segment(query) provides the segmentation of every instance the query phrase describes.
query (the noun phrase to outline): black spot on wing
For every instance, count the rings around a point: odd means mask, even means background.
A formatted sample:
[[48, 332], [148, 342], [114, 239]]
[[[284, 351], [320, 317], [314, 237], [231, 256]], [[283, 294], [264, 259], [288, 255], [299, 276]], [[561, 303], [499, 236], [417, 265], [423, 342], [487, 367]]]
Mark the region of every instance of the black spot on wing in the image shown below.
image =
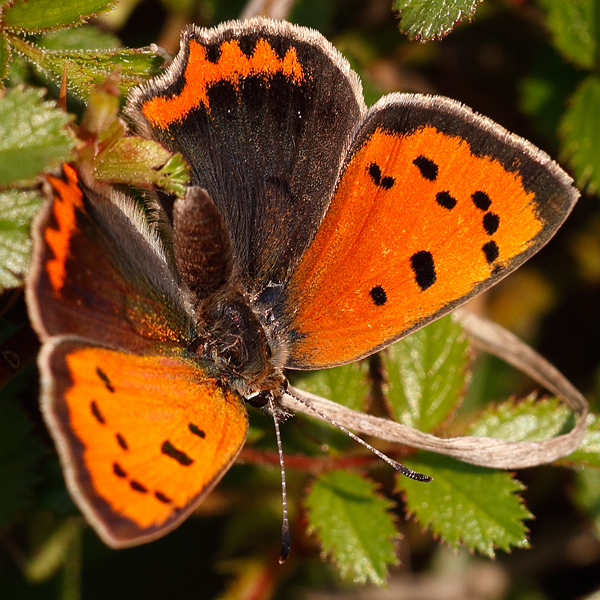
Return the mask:
[[118, 445], [124, 450], [128, 450], [129, 448], [127, 443], [125, 439], [120, 433], [116, 433], [115, 435]]
[[485, 230], [488, 235], [493, 235], [498, 230], [499, 226], [499, 217], [496, 213], [487, 212], [483, 218], [483, 225]]
[[376, 306], [381, 306], [385, 304], [387, 300], [387, 294], [382, 286], [374, 286], [370, 291], [370, 295], [373, 301]]
[[144, 485], [137, 481], [132, 479], [129, 483], [131, 488], [135, 491], [142, 493], [146, 493], [149, 491], [148, 490]]
[[381, 172], [380, 167], [375, 163], [371, 163], [368, 168], [368, 172], [371, 177], [376, 185], [379, 185], [381, 180]]
[[381, 168], [375, 163], [371, 163], [368, 168], [368, 172], [372, 179], [375, 184], [385, 190], [388, 190], [392, 188], [396, 180], [393, 177], [387, 176], [382, 177]]
[[201, 438], [205, 438], [206, 436], [206, 432], [198, 428], [199, 427], [192, 423], [189, 423], [188, 426], [190, 432], [197, 436]]
[[113, 472], [117, 477], [122, 478], [126, 478], [127, 474], [125, 470], [116, 462], [114, 462], [113, 465]]
[[90, 407], [92, 414], [100, 424], [105, 424], [105, 419], [98, 406], [96, 402], [91, 400]]
[[195, 461], [184, 452], [176, 448], [167, 440], [162, 444], [161, 448], [161, 452], [167, 456], [175, 460], [183, 466], [189, 466]]
[[437, 179], [439, 168], [437, 164], [423, 155], [420, 155], [413, 160], [413, 164], [418, 168], [420, 172], [422, 177], [430, 181], [434, 181]]
[[433, 257], [431, 253], [427, 251], [420, 251], [411, 256], [411, 266], [415, 275], [415, 279], [422, 291], [424, 291], [433, 285], [437, 278]]
[[384, 177], [381, 176], [381, 169], [377, 163], [371, 163], [367, 170], [372, 179], [374, 184], [385, 190], [388, 190], [393, 187], [393, 186], [396, 181], [393, 177], [388, 176]]
[[163, 493], [159, 491], [155, 491], [154, 494], [157, 499], [161, 502], [165, 504], [169, 504], [173, 501]]
[[99, 367], [96, 367], [96, 372], [99, 378], [101, 379], [105, 386], [108, 391], [112, 393], [115, 393], [115, 389], [110, 380], [103, 370]]
[[491, 264], [498, 258], [499, 254], [499, 250], [498, 246], [495, 241], [490, 241], [483, 245], [482, 249], [484, 253], [486, 259], [489, 264]]
[[491, 205], [491, 200], [488, 195], [488, 194], [482, 191], [476, 191], [471, 196], [474, 203], [477, 208], [483, 211], [487, 211]]
[[451, 210], [456, 206], [457, 200], [447, 191], [443, 191], [436, 194], [436, 202], [441, 206], [446, 209]]
[[381, 181], [380, 186], [383, 189], [388, 190], [392, 188], [395, 182], [394, 178], [390, 176], [384, 176]]

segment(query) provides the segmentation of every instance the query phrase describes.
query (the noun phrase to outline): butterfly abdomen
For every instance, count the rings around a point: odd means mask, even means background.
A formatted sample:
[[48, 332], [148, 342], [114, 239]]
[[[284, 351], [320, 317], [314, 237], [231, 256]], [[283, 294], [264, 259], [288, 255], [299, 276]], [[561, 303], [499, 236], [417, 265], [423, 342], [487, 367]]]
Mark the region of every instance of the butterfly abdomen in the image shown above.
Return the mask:
[[233, 264], [231, 242], [222, 216], [209, 195], [204, 189], [195, 186], [188, 189], [185, 197], [178, 199], [175, 203], [173, 213], [173, 240], [175, 259], [181, 277], [192, 293], [196, 302], [208, 297], [227, 283], [231, 276]]

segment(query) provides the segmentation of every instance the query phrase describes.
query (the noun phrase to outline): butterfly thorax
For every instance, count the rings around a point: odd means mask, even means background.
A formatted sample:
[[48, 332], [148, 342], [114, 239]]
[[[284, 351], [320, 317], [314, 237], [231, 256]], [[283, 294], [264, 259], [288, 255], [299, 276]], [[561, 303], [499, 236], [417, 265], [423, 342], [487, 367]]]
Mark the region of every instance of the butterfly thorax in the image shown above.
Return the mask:
[[199, 358], [214, 365], [219, 376], [226, 381], [229, 387], [241, 394], [244, 398], [248, 398], [260, 392], [278, 392], [283, 386], [285, 379], [280, 370], [273, 365], [271, 350], [264, 331], [259, 321], [241, 293], [226, 288], [205, 301], [199, 311], [198, 316], [202, 326], [198, 336], [188, 349]]
[[240, 277], [235, 268], [235, 261], [230, 237], [220, 212], [205, 189], [194, 186], [187, 189], [186, 196], [175, 201], [173, 213], [173, 240], [175, 260], [182, 282], [189, 292], [195, 313], [194, 318], [197, 334], [188, 348], [189, 352], [212, 367], [220, 379], [246, 399], [261, 393], [279, 395], [285, 382], [281, 369], [274, 366], [271, 349], [264, 329], [243, 292], [244, 287], [239, 282]]

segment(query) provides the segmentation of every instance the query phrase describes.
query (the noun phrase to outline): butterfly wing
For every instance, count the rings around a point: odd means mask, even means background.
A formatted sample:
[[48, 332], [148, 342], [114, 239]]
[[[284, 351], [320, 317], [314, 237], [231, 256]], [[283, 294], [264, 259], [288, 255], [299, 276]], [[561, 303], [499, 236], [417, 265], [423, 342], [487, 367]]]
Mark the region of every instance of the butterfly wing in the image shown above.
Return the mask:
[[43, 341], [55, 335], [72, 334], [90, 338], [95, 342], [142, 353], [149, 348], [158, 351], [157, 344], [167, 352], [180, 352], [192, 333], [185, 296], [179, 286], [158, 238], [149, 228], [133, 201], [108, 188], [87, 188], [73, 168], [65, 164], [63, 177], [48, 177], [50, 198], [38, 216], [32, 228], [34, 252], [26, 289], [28, 308], [33, 325]]
[[385, 97], [373, 107], [352, 143], [327, 214], [287, 286], [281, 321], [288, 330], [290, 345], [287, 367], [303, 369], [321, 368], [352, 361], [376, 351], [451, 310], [511, 272], [545, 244], [568, 215], [578, 196], [570, 178], [542, 151], [454, 101], [442, 98], [396, 94]]
[[73, 337], [58, 337], [46, 344], [39, 360], [42, 384], [42, 409], [59, 452], [69, 490], [87, 518], [108, 545], [119, 548], [138, 544], [160, 537], [178, 525], [201, 502], [231, 465], [244, 443], [247, 429], [247, 413], [239, 397], [222, 385], [203, 368], [189, 360], [177, 357], [143, 356], [91, 345], [85, 340]]
[[242, 398], [216, 379], [208, 364], [194, 360], [186, 348], [197, 335], [187, 301], [159, 241], [131, 202], [113, 191], [84, 186], [73, 169], [65, 165], [63, 177], [49, 177], [50, 199], [33, 226], [34, 256], [27, 284], [28, 306], [33, 323], [44, 344], [38, 361], [42, 380], [41, 402], [45, 419], [58, 449], [69, 490], [84, 514], [106, 542], [115, 547], [131, 546], [160, 536], [176, 526], [201, 501], [223, 475], [244, 444], [248, 422]]
[[182, 31], [180, 53], [164, 75], [132, 93], [128, 103], [128, 112], [147, 135], [182, 153], [191, 166], [191, 182], [206, 189], [223, 215], [232, 242], [235, 264], [246, 290], [255, 295], [284, 281], [306, 248], [318, 226], [330, 197], [354, 126], [363, 118], [366, 111], [358, 78], [338, 52], [317, 32], [286, 23], [257, 18], [243, 23], [229, 22], [210, 30], [189, 26]]

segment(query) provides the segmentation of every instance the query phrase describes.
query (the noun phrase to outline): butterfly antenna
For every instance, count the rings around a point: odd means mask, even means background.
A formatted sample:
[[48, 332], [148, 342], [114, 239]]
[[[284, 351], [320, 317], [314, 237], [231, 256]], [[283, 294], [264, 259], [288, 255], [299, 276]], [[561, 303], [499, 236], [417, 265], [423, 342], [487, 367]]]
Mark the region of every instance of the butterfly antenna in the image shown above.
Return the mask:
[[293, 394], [289, 389], [285, 392], [290, 395], [295, 399], [330, 424], [343, 432], [351, 438], [362, 445], [403, 475], [413, 480], [424, 482], [429, 482], [434, 479], [430, 476], [426, 475], [410, 469], [384, 454], [356, 435], [340, 424], [336, 422], [323, 412], [313, 406], [297, 395]]
[[287, 503], [287, 493], [285, 473], [284, 459], [279, 426], [279, 410], [275, 405], [272, 397], [269, 401], [269, 406], [273, 419], [275, 427], [281, 473], [282, 493], [283, 518], [282, 529], [282, 543], [279, 561], [280, 564], [284, 563], [290, 553], [291, 541]]

